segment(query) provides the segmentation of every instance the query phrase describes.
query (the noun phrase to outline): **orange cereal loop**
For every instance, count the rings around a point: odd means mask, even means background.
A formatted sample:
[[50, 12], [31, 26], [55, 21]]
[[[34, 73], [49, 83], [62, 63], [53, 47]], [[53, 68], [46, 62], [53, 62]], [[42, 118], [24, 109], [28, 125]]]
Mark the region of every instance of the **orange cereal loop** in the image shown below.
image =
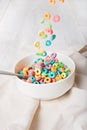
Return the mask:
[[23, 71], [23, 75], [26, 76], [28, 75], [27, 71]]
[[61, 72], [64, 72], [64, 68], [62, 68], [64, 67], [60, 68]]
[[58, 0], [63, 3], [64, 3], [64, 0]]
[[56, 2], [56, 0], [49, 0], [50, 5], [51, 4], [55, 4]]
[[51, 82], [51, 78], [49, 77], [45, 77], [44, 81], [46, 84]]
[[51, 69], [52, 72], [57, 72], [57, 68], [52, 66]]
[[56, 75], [55, 79], [57, 80], [55, 81], [61, 80], [62, 76], [61, 78], [61, 75]]
[[74, 72], [72, 71], [74, 70], [70, 69], [70, 73]]
[[51, 16], [49, 12], [45, 12], [47, 13], [44, 13], [44, 18], [49, 20]]
[[23, 73], [26, 72], [28, 72], [29, 68], [29, 66], [23, 68]]

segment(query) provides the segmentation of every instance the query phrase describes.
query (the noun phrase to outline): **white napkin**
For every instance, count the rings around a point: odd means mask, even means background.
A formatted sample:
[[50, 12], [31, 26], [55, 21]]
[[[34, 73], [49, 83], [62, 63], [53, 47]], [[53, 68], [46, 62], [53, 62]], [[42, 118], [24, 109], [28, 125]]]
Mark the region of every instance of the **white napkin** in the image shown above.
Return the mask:
[[15, 85], [15, 81], [14, 79], [9, 77], [9, 79], [10, 80], [6, 81], [6, 85], [4, 87], [4, 83], [3, 86], [0, 86], [0, 130], [25, 130], [27, 126], [29, 128], [31, 124], [32, 120], [33, 117], [39, 104], [39, 101], [31, 99], [32, 98], [28, 98], [20, 93], [17, 89]]
[[[78, 67], [76, 74], [76, 83], [71, 90], [61, 97], [54, 100], [46, 101], [40, 101], [27, 97], [24, 95], [16, 88], [15, 83], [13, 78], [9, 78], [10, 81], [11, 79], [11, 82], [7, 81], [7, 85], [3, 88], [3, 87], [4, 86], [0, 87], [0, 130], [45, 130], [43, 129], [52, 130], [76, 130], [76, 129], [81, 130], [86, 130], [87, 128], [87, 90], [85, 89], [87, 84], [87, 74], [85, 66], [87, 66], [87, 59], [80, 54], [78, 53], [74, 53], [74, 55], [72, 56], [76, 64], [77, 69]], [[78, 63], [78, 59], [80, 59], [79, 62]], [[82, 62], [80, 62], [81, 59]]]

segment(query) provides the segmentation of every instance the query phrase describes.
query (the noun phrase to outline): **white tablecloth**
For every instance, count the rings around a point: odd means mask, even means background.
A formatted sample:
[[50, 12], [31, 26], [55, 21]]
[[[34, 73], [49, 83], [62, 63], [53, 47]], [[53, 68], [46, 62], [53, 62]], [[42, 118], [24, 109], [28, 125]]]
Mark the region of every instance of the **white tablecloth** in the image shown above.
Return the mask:
[[[86, 14], [87, 10], [87, 0], [65, 0], [64, 5], [57, 1], [57, 5], [54, 7], [50, 6], [47, 0], [42, 1], [38, 0], [37, 1], [23, 0], [4, 0], [0, 2], [0, 69], [3, 70], [13, 71], [16, 63], [19, 59], [24, 57], [28, 55], [32, 52], [37, 52], [33, 45], [34, 41], [38, 40], [37, 33], [42, 27], [39, 22], [42, 15], [44, 11], [49, 11], [53, 14], [59, 14], [61, 17], [61, 22], [55, 25], [53, 23], [55, 33], [57, 37], [55, 41], [51, 47], [47, 48], [43, 45], [42, 46], [47, 50], [62, 52], [66, 54], [71, 56], [74, 60], [76, 64], [76, 82], [72, 90], [60, 98], [50, 101], [40, 101], [32, 99], [27, 97], [17, 90], [15, 83], [15, 78], [11, 77], [5, 76], [0, 75], [0, 130], [46, 130], [44, 129], [51, 130], [77, 130], [75, 129], [82, 130], [86, 130], [87, 128], [87, 70], [87, 58], [86, 60], [87, 55], [86, 46], [82, 51], [81, 49], [87, 44], [87, 18]], [[78, 52], [80, 50], [81, 54]]]

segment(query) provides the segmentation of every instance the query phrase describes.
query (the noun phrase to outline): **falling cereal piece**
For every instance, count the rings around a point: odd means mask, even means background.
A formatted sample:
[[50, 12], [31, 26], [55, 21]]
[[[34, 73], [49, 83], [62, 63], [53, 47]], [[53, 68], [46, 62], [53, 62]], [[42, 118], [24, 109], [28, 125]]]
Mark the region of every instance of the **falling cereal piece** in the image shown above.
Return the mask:
[[37, 41], [35, 43], [34, 41], [34, 45], [36, 48], [40, 47], [40, 43], [41, 42]]
[[41, 38], [42, 37], [45, 35], [45, 32], [43, 31], [39, 31], [38, 34]]
[[54, 33], [52, 36], [51, 34], [50, 40], [53, 41], [56, 37], [56, 35]]
[[40, 21], [41, 25], [42, 24], [46, 21], [45, 20], [43, 17]]
[[52, 44], [50, 40], [46, 40], [46, 41], [45, 45], [48, 46], [50, 46]]
[[42, 56], [42, 53], [36, 53], [37, 56]]
[[48, 34], [53, 34], [53, 30], [51, 28], [47, 28], [44, 30], [46, 30]]
[[45, 12], [44, 14], [44, 18], [48, 20], [52, 17], [51, 16], [49, 12]]
[[44, 49], [40, 48], [38, 48], [40, 53], [43, 53], [44, 51]]
[[64, 0], [58, 0], [62, 3], [64, 3]]
[[45, 36], [42, 36], [43, 39], [47, 38], [47, 34], [43, 35]]
[[50, 28], [52, 28], [52, 24], [49, 22], [48, 24], [47, 22], [47, 27]]
[[53, 5], [55, 5], [56, 1], [57, 0], [49, 0], [49, 3]]
[[55, 15], [52, 17], [52, 21], [55, 22], [59, 22], [60, 20], [60, 16], [59, 15]]
[[47, 52], [45, 50], [42, 55], [43, 56], [45, 57], [47, 54]]

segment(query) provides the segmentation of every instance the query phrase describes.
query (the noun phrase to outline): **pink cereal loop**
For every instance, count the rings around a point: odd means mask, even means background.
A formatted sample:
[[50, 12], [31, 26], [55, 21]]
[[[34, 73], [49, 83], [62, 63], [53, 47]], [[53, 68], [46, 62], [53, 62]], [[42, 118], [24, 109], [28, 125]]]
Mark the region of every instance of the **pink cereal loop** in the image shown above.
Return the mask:
[[52, 18], [53, 22], [59, 22], [60, 20], [60, 16], [58, 15], [54, 15]]

